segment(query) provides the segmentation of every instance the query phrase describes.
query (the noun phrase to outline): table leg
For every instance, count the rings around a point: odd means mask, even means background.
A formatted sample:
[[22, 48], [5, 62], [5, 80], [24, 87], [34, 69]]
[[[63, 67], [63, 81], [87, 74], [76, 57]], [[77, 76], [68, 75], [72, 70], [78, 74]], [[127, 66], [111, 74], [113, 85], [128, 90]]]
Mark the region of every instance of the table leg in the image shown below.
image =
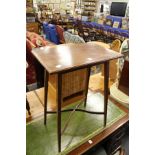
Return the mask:
[[84, 103], [84, 107], [86, 107], [87, 100], [87, 96], [89, 87], [89, 81], [91, 69], [90, 67], [88, 68], [87, 69], [87, 76], [86, 81], [87, 79], [86, 85], [85, 98]]
[[107, 120], [107, 108], [108, 100], [109, 90], [108, 85], [109, 87], [109, 61], [108, 61], [104, 63], [104, 126], [106, 126]]
[[57, 83], [58, 87], [57, 96], [57, 130], [58, 144], [58, 152], [61, 152], [61, 107], [62, 101], [61, 103], [62, 99], [61, 101], [62, 87], [62, 75], [60, 72], [58, 75], [58, 79]]
[[29, 103], [26, 97], [26, 108], [28, 112], [29, 115], [31, 115]]
[[44, 125], [46, 125], [46, 121], [47, 111], [47, 104], [48, 90], [48, 84], [49, 74], [45, 69], [44, 74], [45, 78], [44, 79]]
[[[31, 115], [29, 102], [28, 101], [26, 96], [26, 108], [28, 112], [29, 115]], [[28, 92], [29, 91], [27, 85], [26, 88], [26, 92]]]

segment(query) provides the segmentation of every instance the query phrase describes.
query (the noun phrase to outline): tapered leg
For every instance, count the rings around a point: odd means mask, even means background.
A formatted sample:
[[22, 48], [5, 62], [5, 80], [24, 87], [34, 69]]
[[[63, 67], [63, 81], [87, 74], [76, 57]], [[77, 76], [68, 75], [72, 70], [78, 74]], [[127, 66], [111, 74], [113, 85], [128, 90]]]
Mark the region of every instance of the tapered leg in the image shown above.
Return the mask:
[[109, 90], [108, 85], [109, 87], [109, 61], [108, 61], [104, 63], [104, 126], [106, 126], [107, 120], [107, 108], [108, 100]]
[[61, 97], [62, 91], [61, 92], [62, 88], [62, 75], [60, 72], [58, 75], [58, 79], [57, 84], [58, 84], [57, 99], [57, 129], [58, 143], [58, 152], [61, 152], [61, 103], [62, 105], [61, 101]]
[[29, 103], [26, 97], [26, 108], [28, 112], [29, 115], [31, 115]]
[[88, 68], [87, 69], [87, 76], [86, 81], [87, 79], [86, 85], [85, 98], [84, 103], [84, 107], [86, 107], [87, 100], [87, 96], [89, 87], [89, 81], [91, 69], [90, 67]]
[[[29, 103], [26, 97], [26, 108], [28, 112], [29, 115], [31, 115]], [[26, 92], [28, 92], [29, 91], [26, 85]]]
[[47, 103], [48, 89], [48, 84], [49, 74], [45, 69], [44, 73], [45, 71], [44, 76], [45, 76], [44, 81], [44, 125], [46, 125], [47, 109]]

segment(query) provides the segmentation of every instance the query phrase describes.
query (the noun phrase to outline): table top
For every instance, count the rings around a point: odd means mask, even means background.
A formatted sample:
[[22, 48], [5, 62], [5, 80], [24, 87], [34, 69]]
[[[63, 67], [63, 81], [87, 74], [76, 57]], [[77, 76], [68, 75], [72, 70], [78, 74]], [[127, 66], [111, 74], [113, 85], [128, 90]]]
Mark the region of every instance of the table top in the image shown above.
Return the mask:
[[65, 70], [65, 71], [82, 67], [91, 66], [98, 64], [100, 64], [110, 60], [122, 57], [123, 55], [114, 51], [111, 50], [103, 47], [94, 43], [88, 43], [90, 44], [84, 43], [80, 44], [64, 44], [53, 46], [47, 46], [33, 49], [32, 52], [32, 53], [36, 58], [50, 74], [55, 73], [57, 73]]

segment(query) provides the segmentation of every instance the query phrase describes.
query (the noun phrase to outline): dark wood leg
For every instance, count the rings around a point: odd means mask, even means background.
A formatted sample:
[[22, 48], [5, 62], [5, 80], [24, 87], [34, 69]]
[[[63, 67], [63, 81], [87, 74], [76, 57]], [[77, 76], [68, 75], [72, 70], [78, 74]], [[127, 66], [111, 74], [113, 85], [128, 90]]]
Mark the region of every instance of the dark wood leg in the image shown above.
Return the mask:
[[[26, 97], [26, 108], [28, 112], [29, 115], [31, 115], [29, 103]], [[26, 92], [28, 92], [29, 91], [27, 85], [26, 88]]]
[[60, 72], [58, 75], [58, 79], [57, 84], [58, 84], [57, 99], [57, 129], [58, 143], [58, 152], [61, 152], [61, 103], [62, 105], [61, 101], [62, 87], [62, 75]]
[[85, 98], [84, 103], [84, 107], [86, 107], [87, 100], [87, 96], [89, 87], [89, 81], [91, 69], [90, 67], [88, 68], [87, 69], [87, 76], [86, 81], [87, 79], [86, 85]]
[[45, 76], [44, 81], [44, 125], [46, 125], [46, 121], [47, 111], [47, 104], [48, 90], [48, 84], [49, 74], [45, 69], [44, 73], [45, 71], [44, 76]]
[[26, 108], [28, 112], [29, 116], [30, 114], [31, 116], [30, 109], [29, 103], [26, 97]]
[[109, 61], [108, 61], [104, 63], [104, 126], [106, 126], [107, 120], [107, 108], [108, 100], [109, 90], [108, 85], [109, 87]]

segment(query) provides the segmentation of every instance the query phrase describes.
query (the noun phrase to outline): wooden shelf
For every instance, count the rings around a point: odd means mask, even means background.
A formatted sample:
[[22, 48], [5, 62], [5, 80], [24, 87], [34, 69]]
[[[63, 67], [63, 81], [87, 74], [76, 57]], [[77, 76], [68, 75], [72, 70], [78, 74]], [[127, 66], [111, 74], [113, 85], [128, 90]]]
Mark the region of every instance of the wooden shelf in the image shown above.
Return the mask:
[[95, 5], [91, 5], [91, 6], [87, 4], [84, 4], [84, 6], [88, 7], [86, 6], [91, 7], [95, 7]]
[[88, 13], [92, 13], [93, 14], [96, 9], [96, 0], [83, 0], [84, 9], [83, 10], [83, 14], [87, 16], [88, 16]]
[[93, 11], [97, 9], [94, 8], [86, 8], [85, 11]]

